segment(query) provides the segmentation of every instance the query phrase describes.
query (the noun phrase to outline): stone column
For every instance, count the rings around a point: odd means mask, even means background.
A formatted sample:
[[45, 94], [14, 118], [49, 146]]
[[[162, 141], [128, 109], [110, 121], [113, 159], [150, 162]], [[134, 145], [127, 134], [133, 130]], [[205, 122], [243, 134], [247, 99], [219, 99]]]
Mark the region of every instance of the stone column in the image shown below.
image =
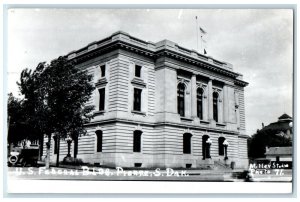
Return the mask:
[[213, 119], [213, 99], [212, 95], [213, 91], [212, 86], [212, 79], [209, 79], [208, 84], [208, 90], [207, 88], [208, 96], [207, 100], [208, 102], [208, 121], [214, 120]]
[[239, 102], [239, 96], [238, 92], [236, 92], [234, 93], [235, 99], [235, 110], [236, 118], [237, 128], [240, 128], [240, 117]]
[[223, 114], [224, 110], [224, 106], [223, 102], [224, 104], [224, 99], [223, 92], [221, 92], [219, 93], [218, 104], [218, 121], [219, 123], [223, 123], [224, 119], [223, 120], [224, 116], [224, 112]]
[[208, 103], [207, 90], [208, 92], [207, 87], [204, 92], [203, 99], [203, 120], [206, 121], [208, 120]]
[[228, 90], [228, 86], [226, 85], [224, 85], [223, 90], [223, 113], [224, 111], [223, 115], [223, 119], [224, 123], [228, 122], [228, 115], [229, 109]]
[[197, 90], [196, 79], [196, 75], [192, 75], [191, 80], [191, 117], [193, 118], [197, 117]]
[[191, 118], [192, 105], [191, 102], [192, 102], [191, 95], [191, 84], [189, 81], [186, 85], [185, 96], [184, 95], [185, 103], [184, 101], [185, 108], [184, 106], [185, 110], [185, 117], [190, 118]]

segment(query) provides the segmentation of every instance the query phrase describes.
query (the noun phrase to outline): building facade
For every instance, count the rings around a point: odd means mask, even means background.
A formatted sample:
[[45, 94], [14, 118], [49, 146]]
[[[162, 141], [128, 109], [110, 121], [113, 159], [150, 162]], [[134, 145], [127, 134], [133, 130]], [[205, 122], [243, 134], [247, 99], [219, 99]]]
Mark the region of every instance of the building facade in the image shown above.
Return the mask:
[[[198, 168], [212, 166], [217, 163], [228, 163], [235, 162], [236, 167], [247, 167], [248, 163], [247, 150], [247, 136], [245, 132], [245, 117], [244, 88], [248, 83], [243, 80], [241, 74], [234, 72], [231, 64], [200, 54], [195, 51], [184, 48], [168, 40], [164, 40], [157, 43], [148, 42], [135, 38], [124, 32], [117, 32], [104, 39], [92, 43], [81, 49], [72, 52], [67, 55], [68, 59], [74, 61], [78, 67], [94, 75], [94, 82], [96, 89], [87, 105], [95, 105], [94, 118], [86, 125], [87, 135], [79, 137], [77, 157], [88, 163], [116, 167], [147, 167]], [[60, 159], [65, 158], [67, 150], [66, 142], [60, 141]], [[56, 142], [53, 138], [51, 146], [52, 161], [56, 160], [54, 148]], [[73, 144], [71, 150], [75, 149]]]

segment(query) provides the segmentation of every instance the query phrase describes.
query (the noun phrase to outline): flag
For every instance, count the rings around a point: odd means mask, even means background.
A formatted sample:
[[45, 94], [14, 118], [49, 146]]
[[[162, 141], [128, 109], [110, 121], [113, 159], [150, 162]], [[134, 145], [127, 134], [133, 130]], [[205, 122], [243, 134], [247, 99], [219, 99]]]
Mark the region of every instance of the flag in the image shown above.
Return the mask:
[[206, 50], [204, 48], [204, 54], [207, 54]]
[[200, 27], [200, 30], [202, 34], [206, 34], [207, 33], [204, 29]]

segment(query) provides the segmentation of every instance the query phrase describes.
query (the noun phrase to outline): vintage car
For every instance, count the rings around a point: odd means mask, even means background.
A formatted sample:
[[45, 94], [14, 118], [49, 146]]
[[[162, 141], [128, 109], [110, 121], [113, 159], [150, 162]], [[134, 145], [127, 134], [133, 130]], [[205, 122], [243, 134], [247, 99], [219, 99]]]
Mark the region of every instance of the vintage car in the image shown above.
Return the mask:
[[24, 148], [16, 147], [18, 148], [14, 148], [14, 150], [10, 152], [10, 154], [8, 158], [8, 166], [20, 166], [24, 167], [27, 165], [33, 166], [37, 166], [38, 164], [37, 165], [39, 154], [39, 148], [37, 147], [30, 147]]

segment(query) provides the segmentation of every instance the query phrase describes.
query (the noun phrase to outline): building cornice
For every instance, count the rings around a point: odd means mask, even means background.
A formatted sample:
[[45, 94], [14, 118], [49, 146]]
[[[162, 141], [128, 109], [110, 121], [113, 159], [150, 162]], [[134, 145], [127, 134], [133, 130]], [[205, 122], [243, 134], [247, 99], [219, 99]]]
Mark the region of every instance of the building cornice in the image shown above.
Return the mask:
[[110, 118], [112, 119], [108, 119], [99, 121], [93, 121], [89, 123], [86, 123], [85, 126], [91, 126], [108, 123], [125, 123], [136, 124], [154, 127], [165, 126], [172, 126], [181, 128], [185, 128], [201, 130], [208, 132], [219, 132], [227, 134], [231, 134], [240, 136], [240, 132], [236, 131], [221, 129], [202, 126], [198, 126], [190, 124], [187, 125], [186, 123], [182, 124], [181, 123], [163, 122], [150, 122], [136, 121], [127, 119], [115, 118]]
[[249, 138], [251, 137], [245, 134], [239, 134], [238, 137], [243, 138]]
[[245, 87], [250, 83], [237, 79], [235, 79], [234, 82], [234, 84], [240, 86]]
[[117, 32], [108, 37], [99, 41], [93, 42], [83, 48], [79, 49], [80, 50], [70, 52], [66, 57], [70, 60], [72, 60], [76, 63], [80, 63], [103, 54], [117, 49], [121, 49], [155, 59], [162, 57], [168, 57], [188, 63], [223, 75], [234, 78], [237, 85], [243, 86], [247, 86], [249, 84], [247, 82], [237, 79], [235, 79], [241, 75], [232, 70], [232, 65], [228, 63], [220, 61], [208, 56], [200, 54], [196, 51], [187, 49], [180, 46], [173, 42], [166, 40], [164, 40], [155, 44], [151, 42], [147, 42], [131, 36], [124, 32]]
[[220, 73], [220, 74], [235, 78], [239, 76], [239, 74], [225, 69], [209, 63], [210, 62], [206, 62], [184, 55], [181, 54], [170, 50], [164, 50], [157, 53], [156, 54], [157, 57], [164, 56], [170, 57], [178, 60], [186, 62], [192, 64], [196, 66], [200, 66], [205, 69], [215, 72]]

